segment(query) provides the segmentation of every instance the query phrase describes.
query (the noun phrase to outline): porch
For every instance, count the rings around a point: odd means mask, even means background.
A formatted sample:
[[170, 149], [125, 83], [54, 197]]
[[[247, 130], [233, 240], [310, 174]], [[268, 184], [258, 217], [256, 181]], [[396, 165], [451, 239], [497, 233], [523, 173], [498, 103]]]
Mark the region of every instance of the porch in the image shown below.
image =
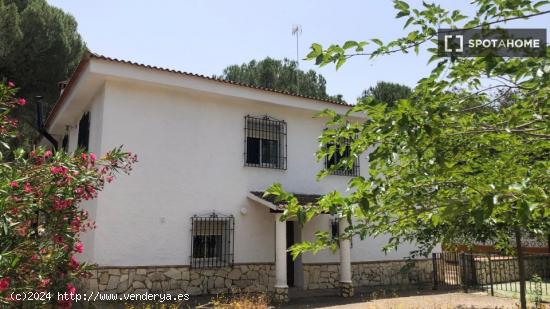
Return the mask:
[[[275, 299], [281, 302], [287, 302], [289, 299], [289, 287], [300, 287], [300, 283], [303, 284], [303, 265], [299, 256], [296, 261], [292, 259], [291, 254], [287, 250], [290, 246], [302, 240], [295, 236], [296, 227], [295, 220], [282, 221], [282, 217], [285, 205], [279, 204], [275, 202], [274, 198], [264, 197], [262, 192], [252, 191], [247, 196], [249, 199], [268, 208], [273, 217], [275, 224]], [[349, 239], [339, 239], [339, 263], [337, 269], [339, 273], [339, 278], [338, 282], [339, 294], [344, 297], [350, 297], [354, 295], [354, 288], [352, 278], [351, 253], [351, 243]], [[298, 194], [294, 194], [300, 204], [305, 205], [310, 203], [314, 203], [321, 197], [320, 195]], [[338, 234], [343, 234], [349, 225], [348, 220], [338, 220]]]

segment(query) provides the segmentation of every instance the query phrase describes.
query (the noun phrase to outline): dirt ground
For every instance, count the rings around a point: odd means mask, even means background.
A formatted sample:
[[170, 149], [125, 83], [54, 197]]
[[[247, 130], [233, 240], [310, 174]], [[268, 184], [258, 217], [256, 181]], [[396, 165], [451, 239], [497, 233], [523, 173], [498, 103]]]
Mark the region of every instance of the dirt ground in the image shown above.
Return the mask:
[[450, 293], [446, 294], [417, 296], [402, 297], [386, 299], [381, 299], [364, 302], [364, 303], [325, 307], [325, 308], [344, 309], [353, 309], [357, 308], [374, 309], [396, 308], [395, 309], [424, 308], [428, 309], [453, 308], [518, 308], [516, 300], [505, 298], [488, 296], [484, 294], [462, 293]]
[[332, 295], [303, 295], [303, 297], [296, 298], [286, 305], [281, 307], [287, 309], [322, 308], [341, 309], [403, 309], [445, 309], [449, 308], [472, 309], [480, 309], [484, 308], [497, 309], [519, 308], [519, 304], [518, 300], [504, 297], [493, 297], [480, 292], [474, 293], [466, 293], [453, 291], [443, 292], [434, 291], [406, 292], [401, 291], [395, 294], [377, 295], [368, 295], [362, 294], [349, 299], [342, 299], [341, 297]]

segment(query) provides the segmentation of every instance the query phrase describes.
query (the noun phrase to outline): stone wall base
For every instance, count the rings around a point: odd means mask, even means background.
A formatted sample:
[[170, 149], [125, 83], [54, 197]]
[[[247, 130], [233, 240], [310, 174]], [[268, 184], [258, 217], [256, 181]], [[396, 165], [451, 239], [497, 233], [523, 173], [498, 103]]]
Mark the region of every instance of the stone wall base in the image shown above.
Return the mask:
[[275, 276], [274, 264], [241, 264], [230, 267], [211, 269], [191, 269], [187, 266], [157, 267], [123, 267], [109, 268], [101, 267], [93, 271], [90, 278], [84, 279], [80, 282], [80, 289], [84, 291], [123, 294], [152, 292], [177, 294], [182, 293], [187, 293], [191, 295], [248, 292], [274, 292]]
[[[274, 294], [275, 300], [282, 301], [288, 300], [288, 288], [275, 289], [275, 266], [271, 264], [241, 264], [230, 267], [211, 269], [192, 269], [187, 266], [153, 267], [101, 267], [91, 272], [91, 277], [84, 279], [80, 282], [79, 288], [83, 293], [90, 292], [96, 292], [116, 294], [143, 293], [153, 293], [190, 294], [190, 295], [259, 292]], [[339, 282], [339, 264], [304, 264], [304, 289], [317, 289], [340, 288], [343, 296], [353, 296], [353, 287], [367, 286], [408, 285], [430, 283], [432, 279], [432, 260], [418, 260], [413, 267], [406, 271], [401, 270], [406, 263], [405, 261], [387, 261], [356, 263], [352, 263], [352, 284], [344, 285]]]
[[288, 292], [288, 287], [275, 287], [275, 291], [274, 296], [273, 298], [275, 302], [280, 303], [288, 302], [289, 301]]
[[[432, 273], [433, 269], [431, 260], [416, 260], [414, 266], [406, 271], [402, 270], [407, 262], [403, 260], [397, 261], [381, 261], [357, 263], [352, 263], [352, 276], [353, 286], [357, 287], [362, 286], [381, 286], [404, 285], [412, 285], [432, 282]], [[339, 264], [304, 264], [304, 289], [317, 289], [340, 288], [339, 276]]]
[[340, 293], [342, 297], [353, 297], [354, 295], [354, 288], [353, 283], [347, 282], [341, 282], [340, 285]]

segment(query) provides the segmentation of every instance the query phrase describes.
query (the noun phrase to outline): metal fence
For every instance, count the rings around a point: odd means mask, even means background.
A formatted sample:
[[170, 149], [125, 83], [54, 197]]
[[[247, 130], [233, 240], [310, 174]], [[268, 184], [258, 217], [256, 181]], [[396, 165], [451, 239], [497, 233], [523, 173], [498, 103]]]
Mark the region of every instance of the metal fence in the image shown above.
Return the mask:
[[[516, 296], [520, 289], [519, 280], [519, 270], [517, 257], [488, 253], [470, 253], [445, 252], [441, 253], [433, 253], [432, 257], [433, 267], [433, 289], [460, 287], [466, 291], [470, 289], [483, 290], [491, 293], [491, 295], [500, 294], [506, 296]], [[528, 294], [539, 294], [550, 296], [550, 254], [525, 254], [525, 266], [526, 288]]]

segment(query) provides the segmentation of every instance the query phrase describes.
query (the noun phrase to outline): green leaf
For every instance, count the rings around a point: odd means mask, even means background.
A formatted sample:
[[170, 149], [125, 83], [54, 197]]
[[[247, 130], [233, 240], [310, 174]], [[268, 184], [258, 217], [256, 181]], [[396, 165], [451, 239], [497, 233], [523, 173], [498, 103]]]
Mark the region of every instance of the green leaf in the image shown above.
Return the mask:
[[358, 44], [356, 41], [346, 41], [343, 46], [343, 49], [348, 49], [359, 45]]
[[338, 70], [346, 61], [346, 58], [342, 56], [343, 57], [338, 58], [336, 65], [336, 69]]
[[408, 16], [410, 15], [410, 11], [406, 10], [405, 11], [401, 11], [396, 14], [396, 18], [400, 18], [403, 17]]
[[383, 44], [383, 43], [380, 39], [374, 38], [375, 39], [371, 39], [371, 41], [380, 46], [384, 45]]
[[537, 10], [542, 6], [547, 5], [550, 3], [550, 1], [541, 1], [537, 2], [537, 3], [532, 6]]
[[415, 22], [415, 18], [414, 17], [410, 17], [406, 22], [403, 27], [403, 29], [407, 28], [414, 20]]
[[395, 0], [394, 3], [394, 8], [401, 11], [410, 9], [409, 8], [409, 6], [406, 2], [399, 0]]

